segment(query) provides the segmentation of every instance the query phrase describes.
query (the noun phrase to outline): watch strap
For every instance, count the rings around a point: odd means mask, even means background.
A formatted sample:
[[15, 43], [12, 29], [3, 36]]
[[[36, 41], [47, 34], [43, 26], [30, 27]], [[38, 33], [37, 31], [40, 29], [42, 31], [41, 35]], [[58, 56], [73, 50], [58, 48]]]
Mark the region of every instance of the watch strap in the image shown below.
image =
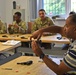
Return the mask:
[[40, 59], [43, 59], [45, 55], [44, 53], [40, 55]]

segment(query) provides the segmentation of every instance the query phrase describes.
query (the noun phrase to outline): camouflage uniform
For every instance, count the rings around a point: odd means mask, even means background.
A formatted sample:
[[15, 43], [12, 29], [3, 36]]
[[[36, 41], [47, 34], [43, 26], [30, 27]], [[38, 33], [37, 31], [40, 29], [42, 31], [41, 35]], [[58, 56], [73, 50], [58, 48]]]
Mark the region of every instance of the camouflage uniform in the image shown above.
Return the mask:
[[54, 25], [53, 21], [48, 17], [47, 16], [43, 22], [42, 22], [40, 17], [36, 19], [32, 27], [32, 32], [33, 32], [41, 28], [49, 26]]
[[1, 19], [0, 21], [0, 34], [7, 33], [7, 31], [6, 27], [4, 23], [2, 23]]
[[[10, 27], [8, 27], [8, 29], [9, 33], [13, 34], [14, 33], [26, 33], [26, 23], [23, 21], [22, 21], [18, 24], [15, 22], [17, 21], [14, 21], [12, 26]], [[20, 27], [18, 28], [14, 27], [14, 25], [17, 25]]]

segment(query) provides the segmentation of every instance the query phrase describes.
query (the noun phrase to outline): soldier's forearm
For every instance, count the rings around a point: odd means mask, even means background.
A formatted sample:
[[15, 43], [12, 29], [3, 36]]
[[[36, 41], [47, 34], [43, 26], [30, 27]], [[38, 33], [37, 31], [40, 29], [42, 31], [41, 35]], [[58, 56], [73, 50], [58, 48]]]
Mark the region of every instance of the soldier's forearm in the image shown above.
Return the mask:
[[61, 35], [62, 27], [56, 26], [50, 26], [45, 28], [40, 29], [41, 32], [47, 32], [56, 33], [60, 33]]
[[21, 33], [25, 33], [27, 31], [23, 28], [19, 27], [19, 32]]
[[5, 30], [0, 30], [1, 35], [3, 33], [5, 33]]

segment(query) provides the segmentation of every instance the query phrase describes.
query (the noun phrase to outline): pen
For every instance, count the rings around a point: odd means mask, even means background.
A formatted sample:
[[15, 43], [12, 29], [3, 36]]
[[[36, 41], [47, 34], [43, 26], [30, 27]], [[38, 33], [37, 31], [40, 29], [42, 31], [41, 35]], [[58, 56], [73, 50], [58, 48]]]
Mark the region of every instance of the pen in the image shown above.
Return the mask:
[[8, 70], [12, 70], [12, 68], [3, 68], [1, 69]]

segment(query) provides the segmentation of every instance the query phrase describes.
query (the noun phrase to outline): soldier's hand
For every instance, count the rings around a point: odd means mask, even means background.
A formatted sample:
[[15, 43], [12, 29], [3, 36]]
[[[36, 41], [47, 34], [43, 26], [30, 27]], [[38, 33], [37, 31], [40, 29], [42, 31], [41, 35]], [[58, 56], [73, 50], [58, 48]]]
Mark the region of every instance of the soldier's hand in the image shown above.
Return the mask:
[[14, 26], [15, 28], [19, 28], [19, 27], [16, 23]]
[[39, 40], [43, 33], [44, 32], [42, 32], [39, 30], [38, 30], [34, 32], [30, 38], [31, 41], [33, 39], [31, 38]]
[[10, 27], [14, 25], [10, 24], [7, 26]]
[[38, 43], [34, 40], [31, 42], [32, 51], [33, 50], [36, 55], [40, 56], [42, 53], [43, 55], [43, 53]]

